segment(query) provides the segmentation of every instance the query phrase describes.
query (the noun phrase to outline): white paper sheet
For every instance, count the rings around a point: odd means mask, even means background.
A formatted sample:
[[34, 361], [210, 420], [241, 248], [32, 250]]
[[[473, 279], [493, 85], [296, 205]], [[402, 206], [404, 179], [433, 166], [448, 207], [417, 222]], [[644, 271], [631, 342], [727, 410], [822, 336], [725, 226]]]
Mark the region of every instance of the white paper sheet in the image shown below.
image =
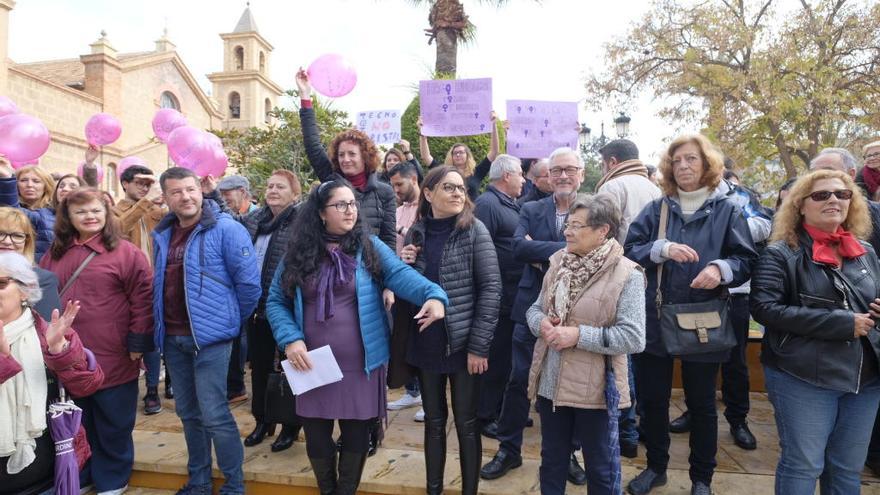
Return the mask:
[[313, 368], [305, 372], [294, 369], [288, 360], [284, 359], [281, 363], [285, 375], [294, 394], [298, 395], [319, 387], [342, 380], [343, 375], [329, 345], [321, 347], [308, 352]]

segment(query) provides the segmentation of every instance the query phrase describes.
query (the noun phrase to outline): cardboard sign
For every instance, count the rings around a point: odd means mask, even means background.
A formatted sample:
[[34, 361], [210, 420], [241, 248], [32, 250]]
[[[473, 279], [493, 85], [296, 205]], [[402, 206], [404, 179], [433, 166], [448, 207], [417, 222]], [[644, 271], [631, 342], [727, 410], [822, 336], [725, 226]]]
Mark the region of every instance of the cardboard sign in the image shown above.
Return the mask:
[[577, 151], [579, 129], [577, 106], [577, 102], [564, 102], [521, 100], [508, 100], [506, 117], [510, 124], [510, 128], [507, 134], [507, 153], [520, 158], [547, 158], [556, 148], [567, 147]]
[[401, 138], [401, 112], [397, 110], [375, 110], [358, 112], [357, 117], [357, 128], [368, 135], [375, 144], [395, 144], [399, 142]]
[[428, 80], [420, 81], [420, 109], [423, 122], [422, 133], [427, 136], [464, 136], [491, 133], [490, 115], [492, 110], [492, 78], [477, 79], [445, 80]]

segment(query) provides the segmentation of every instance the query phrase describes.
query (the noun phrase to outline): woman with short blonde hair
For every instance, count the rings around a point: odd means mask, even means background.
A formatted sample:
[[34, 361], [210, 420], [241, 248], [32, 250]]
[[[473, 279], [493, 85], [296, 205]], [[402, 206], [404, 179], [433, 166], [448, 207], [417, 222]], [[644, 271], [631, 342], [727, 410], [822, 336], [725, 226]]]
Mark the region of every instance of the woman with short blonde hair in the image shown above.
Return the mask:
[[5, 159], [0, 158], [0, 206], [20, 207], [27, 216], [36, 234], [35, 260], [39, 261], [50, 246], [54, 238], [55, 213], [52, 204], [55, 183], [54, 179], [43, 170], [35, 166], [26, 166], [14, 171]]

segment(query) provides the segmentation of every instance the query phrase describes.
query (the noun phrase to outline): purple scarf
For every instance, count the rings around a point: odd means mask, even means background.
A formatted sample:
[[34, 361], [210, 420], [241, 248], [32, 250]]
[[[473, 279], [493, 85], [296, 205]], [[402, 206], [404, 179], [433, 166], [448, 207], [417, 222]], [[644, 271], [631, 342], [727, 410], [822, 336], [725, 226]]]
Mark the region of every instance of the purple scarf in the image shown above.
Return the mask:
[[335, 313], [334, 288], [344, 286], [352, 280], [356, 267], [356, 259], [344, 253], [337, 245], [329, 251], [329, 260], [325, 260], [321, 264], [316, 286], [317, 298], [317, 321], [322, 322], [332, 318]]

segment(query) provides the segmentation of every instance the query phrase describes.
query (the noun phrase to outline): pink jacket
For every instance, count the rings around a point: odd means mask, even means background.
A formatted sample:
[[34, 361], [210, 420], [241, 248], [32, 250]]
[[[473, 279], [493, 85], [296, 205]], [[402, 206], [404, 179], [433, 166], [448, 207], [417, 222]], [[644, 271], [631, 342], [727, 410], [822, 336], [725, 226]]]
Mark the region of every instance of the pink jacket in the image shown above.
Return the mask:
[[[91, 371], [88, 360], [87, 352], [77, 334], [72, 328], [64, 334], [70, 345], [65, 351], [55, 355], [49, 354], [45, 336], [48, 325], [34, 310], [35, 327], [39, 337], [44, 360], [47, 368], [53, 372], [71, 396], [78, 397], [84, 397], [92, 394], [100, 388], [104, 380], [104, 374], [102, 368], [94, 363]], [[0, 385], [23, 370], [20, 365], [12, 356], [0, 356]]]

